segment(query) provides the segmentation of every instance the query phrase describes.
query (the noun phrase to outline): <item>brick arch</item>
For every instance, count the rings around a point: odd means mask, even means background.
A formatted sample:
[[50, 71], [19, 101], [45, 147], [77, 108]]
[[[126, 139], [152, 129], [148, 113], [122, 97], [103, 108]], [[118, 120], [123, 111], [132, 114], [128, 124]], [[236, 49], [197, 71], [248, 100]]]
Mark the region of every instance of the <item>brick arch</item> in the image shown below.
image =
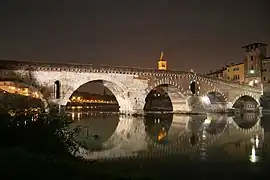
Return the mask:
[[149, 94], [151, 90], [152, 90], [157, 87], [161, 85], [170, 85], [178, 89], [179, 90], [179, 94], [180, 93], [184, 96], [182, 97], [186, 97], [184, 95], [184, 89], [176, 82], [174, 81], [176, 80], [172, 80], [169, 78], [163, 78], [159, 80], [154, 82], [155, 83], [151, 83], [153, 84], [149, 86], [148, 87], [146, 90], [146, 94]]
[[[171, 89], [167, 92], [170, 99], [172, 103], [173, 109], [174, 112], [178, 111], [182, 111], [184, 112], [189, 111], [189, 105], [187, 97], [185, 96], [184, 89], [174, 80], [168, 77], [166, 77], [156, 81], [155, 81], [147, 87], [145, 91], [146, 93], [146, 97], [148, 96], [151, 91], [152, 90], [157, 87], [161, 85], [168, 85]], [[173, 91], [170, 91], [171, 90]]]
[[228, 100], [227, 96], [219, 89], [218, 88], [214, 88], [214, 89], [209, 90], [204, 93], [203, 96], [207, 96], [211, 93], [220, 93], [218, 94], [222, 95], [222, 96], [224, 99], [226, 103]]
[[97, 81], [103, 81], [103, 85], [109, 89], [115, 97], [120, 107], [119, 111], [124, 113], [127, 112], [132, 113], [133, 109], [133, 105], [130, 100], [129, 97], [127, 87], [116, 79], [106, 75], [102, 75], [98, 77], [88, 76], [86, 76], [79, 79], [76, 79], [75, 83], [68, 84], [70, 85], [69, 86], [64, 95], [61, 103], [62, 105], [66, 105], [69, 101], [69, 99], [73, 93], [75, 91], [82, 86], [87, 83]]
[[242, 93], [234, 97], [231, 103], [232, 105], [233, 106], [236, 102], [237, 100], [244, 96], [248, 96], [252, 98], [256, 101], [259, 106], [260, 104], [260, 102], [258, 98], [251, 93], [249, 92], [246, 92]]

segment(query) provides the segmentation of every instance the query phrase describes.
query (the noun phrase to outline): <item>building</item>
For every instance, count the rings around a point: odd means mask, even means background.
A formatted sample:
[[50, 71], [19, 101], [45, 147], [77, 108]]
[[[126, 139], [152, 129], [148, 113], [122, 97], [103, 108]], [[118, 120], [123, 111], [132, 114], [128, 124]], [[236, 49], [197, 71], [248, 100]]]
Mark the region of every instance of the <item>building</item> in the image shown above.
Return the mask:
[[237, 64], [232, 64], [227, 66], [225, 71], [224, 74], [224, 79], [226, 79], [230, 81], [242, 83], [246, 82], [245, 81], [245, 72], [244, 63], [239, 63]]
[[167, 68], [167, 62], [164, 58], [164, 53], [165, 52], [161, 51], [160, 60], [159, 58], [158, 65], [158, 70], [167, 70], [168, 66]]
[[217, 70], [212, 72], [211, 70], [209, 73], [208, 73], [205, 75], [212, 77], [222, 79], [224, 79], [224, 75], [226, 74], [224, 74], [226, 70], [225, 66], [224, 68], [218, 69]]
[[270, 57], [266, 58], [265, 58], [262, 63], [262, 81], [263, 85], [269, 85], [270, 87]]
[[266, 60], [266, 50], [267, 44], [259, 43], [252, 43], [242, 47], [245, 49], [244, 67], [245, 69], [245, 83], [246, 83], [252, 86], [260, 85], [262, 80], [262, 63], [265, 58]]
[[269, 57], [265, 59], [264, 59], [262, 63], [262, 81], [263, 91], [263, 95], [261, 101], [262, 105], [264, 109], [270, 109], [270, 57]]

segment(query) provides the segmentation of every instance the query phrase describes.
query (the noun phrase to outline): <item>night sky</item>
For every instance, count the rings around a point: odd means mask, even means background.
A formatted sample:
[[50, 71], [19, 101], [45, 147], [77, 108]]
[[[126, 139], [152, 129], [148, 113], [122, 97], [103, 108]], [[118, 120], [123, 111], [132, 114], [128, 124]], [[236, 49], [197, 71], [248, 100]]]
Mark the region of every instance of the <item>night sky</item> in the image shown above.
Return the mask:
[[170, 69], [185, 70], [193, 69], [198, 72], [203, 72], [220, 67], [229, 63], [242, 61], [244, 53], [242, 46], [253, 42], [262, 42], [270, 45], [270, 0], [192, 0], [188, 1], [178, 0], [61, 0], [27, 0], [23, 1], [9, 0], [0, 0], [0, 59], [13, 59], [39, 61], [62, 62], [89, 63], [98, 65], [129, 66], [155, 68], [161, 48], [164, 50]]

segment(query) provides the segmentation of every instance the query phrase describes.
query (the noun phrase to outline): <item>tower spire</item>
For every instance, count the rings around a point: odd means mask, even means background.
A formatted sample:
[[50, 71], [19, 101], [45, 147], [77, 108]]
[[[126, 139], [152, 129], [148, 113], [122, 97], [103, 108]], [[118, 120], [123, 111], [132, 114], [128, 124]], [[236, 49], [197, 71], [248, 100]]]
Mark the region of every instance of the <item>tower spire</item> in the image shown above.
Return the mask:
[[164, 51], [162, 50], [161, 49], [160, 58], [158, 62], [158, 70], [167, 70], [167, 62], [164, 58]]
[[162, 49], [160, 55], [160, 60], [164, 60], [164, 51]]

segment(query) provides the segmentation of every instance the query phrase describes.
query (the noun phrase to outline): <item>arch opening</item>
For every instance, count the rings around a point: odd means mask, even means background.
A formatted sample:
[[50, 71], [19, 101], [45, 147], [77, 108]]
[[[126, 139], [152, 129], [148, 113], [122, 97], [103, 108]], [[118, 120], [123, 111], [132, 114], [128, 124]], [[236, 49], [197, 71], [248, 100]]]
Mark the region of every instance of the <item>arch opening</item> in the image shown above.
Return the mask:
[[209, 109], [210, 107], [213, 110], [218, 110], [225, 109], [226, 107], [227, 101], [223, 94], [220, 94], [222, 93], [216, 91], [212, 91], [201, 97], [201, 101], [204, 107]]
[[123, 101], [124, 97], [122, 97], [122, 93], [121, 89], [118, 88], [117, 85], [111, 82], [100, 80], [93, 80], [95, 81], [90, 81], [80, 86], [73, 92], [69, 98], [69, 101], [66, 106], [67, 110], [72, 112], [77, 111], [92, 111], [97, 112], [95, 111], [104, 112], [119, 112], [121, 103], [123, 107], [124, 106]]
[[241, 97], [236, 100], [233, 104], [233, 108], [237, 110], [240, 110], [240, 112], [247, 111], [245, 112], [250, 112], [257, 111], [259, 107], [259, 103], [252, 97], [247, 95], [245, 95]]
[[177, 87], [167, 84], [161, 84], [151, 90], [148, 94], [145, 100], [144, 112], [145, 111], [165, 111], [172, 112], [183, 111], [187, 111], [188, 107], [187, 99], [186, 98]]
[[1, 81], [0, 84], [0, 88], [1, 108], [8, 110], [40, 110], [46, 108], [47, 108], [48, 104], [44, 97], [42, 93], [34, 87], [21, 82], [11, 81]]
[[61, 97], [61, 90], [60, 81], [58, 80], [54, 82], [54, 89], [55, 99], [60, 99]]
[[194, 80], [192, 81], [191, 82], [189, 86], [189, 88], [192, 94], [197, 94], [199, 90], [199, 82]]

